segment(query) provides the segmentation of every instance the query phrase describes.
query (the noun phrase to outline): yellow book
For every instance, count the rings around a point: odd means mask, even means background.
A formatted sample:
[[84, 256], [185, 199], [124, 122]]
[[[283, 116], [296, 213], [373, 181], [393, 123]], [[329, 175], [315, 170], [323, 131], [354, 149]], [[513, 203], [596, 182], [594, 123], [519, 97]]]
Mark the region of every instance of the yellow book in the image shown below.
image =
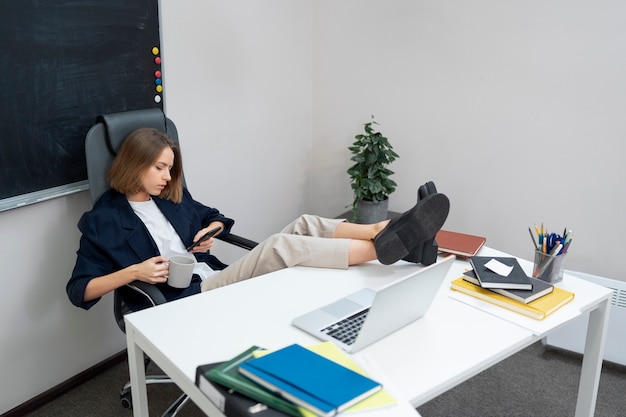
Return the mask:
[[[328, 341], [315, 344], [306, 348], [345, 367], [365, 376], [370, 376], [361, 368], [345, 353], [339, 347]], [[383, 389], [368, 397], [356, 404], [345, 410], [342, 414], [351, 412], [369, 410], [389, 406], [396, 404], [395, 398], [387, 391]], [[253, 353], [253, 357], [259, 357], [271, 352], [268, 350], [258, 350]], [[314, 414], [298, 406], [303, 416], [310, 417], [314, 416]]]
[[574, 299], [574, 293], [555, 286], [552, 292], [537, 299], [527, 304], [523, 303], [481, 287], [465, 280], [461, 277], [452, 281], [451, 286], [452, 289], [469, 295], [485, 301], [538, 320], [543, 319], [569, 302]]

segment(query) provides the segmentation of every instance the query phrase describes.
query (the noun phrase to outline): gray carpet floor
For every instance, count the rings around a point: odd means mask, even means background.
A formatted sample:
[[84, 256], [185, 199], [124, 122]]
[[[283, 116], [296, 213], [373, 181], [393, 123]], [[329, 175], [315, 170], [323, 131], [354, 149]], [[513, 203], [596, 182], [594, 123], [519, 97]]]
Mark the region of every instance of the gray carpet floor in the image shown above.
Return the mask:
[[[503, 416], [516, 417], [540, 416], [551, 417], [568, 417], [574, 414], [581, 363], [581, 355], [545, 347], [540, 343], [536, 343], [418, 408], [422, 417], [499, 417]], [[84, 417], [117, 416], [132, 416], [132, 411], [122, 408], [119, 398], [119, 390], [128, 379], [127, 362], [122, 362], [79, 387], [32, 413], [33, 417], [79, 416]], [[626, 367], [605, 362], [601, 375], [595, 417], [626, 417]], [[173, 385], [156, 385], [148, 388], [150, 415], [160, 416], [170, 403], [178, 397], [180, 391]], [[180, 413], [181, 417], [204, 416], [193, 403], [188, 403]], [[147, 373], [160, 373], [154, 365], [150, 365]]]

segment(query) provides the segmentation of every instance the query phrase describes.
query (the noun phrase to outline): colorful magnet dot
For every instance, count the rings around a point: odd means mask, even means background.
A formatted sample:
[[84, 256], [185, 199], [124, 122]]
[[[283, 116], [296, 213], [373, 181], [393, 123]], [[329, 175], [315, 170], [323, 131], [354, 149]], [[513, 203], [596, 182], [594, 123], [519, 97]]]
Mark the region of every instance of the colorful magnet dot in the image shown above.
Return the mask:
[[[162, 80], [161, 76], [162, 74], [160, 70], [155, 70], [154, 74], [155, 78], [155, 92], [160, 93], [163, 91]], [[156, 45], [152, 49], [152, 53], [155, 57], [154, 58], [154, 62], [157, 66], [161, 64], [161, 59], [159, 55], [159, 49]], [[160, 103], [162, 100], [161, 94], [155, 94], [154, 99], [155, 103]]]

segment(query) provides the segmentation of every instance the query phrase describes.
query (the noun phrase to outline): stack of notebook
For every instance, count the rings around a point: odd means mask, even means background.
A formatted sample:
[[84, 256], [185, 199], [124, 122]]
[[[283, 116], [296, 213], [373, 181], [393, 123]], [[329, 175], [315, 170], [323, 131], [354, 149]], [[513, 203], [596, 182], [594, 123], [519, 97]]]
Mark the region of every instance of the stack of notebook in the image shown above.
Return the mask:
[[271, 417], [288, 416], [299, 417], [332, 416], [344, 410], [357, 411], [367, 411], [396, 404], [396, 400], [379, 383], [372, 379], [344, 353], [332, 343], [324, 342], [307, 348], [297, 345], [291, 345], [273, 352], [266, 351], [256, 346], [251, 347], [227, 362], [198, 366], [196, 374], [196, 385], [228, 416], [250, 416], [254, 415]]
[[494, 257], [472, 256], [470, 260], [473, 270], [468, 271], [451, 283], [452, 289], [500, 306], [535, 319], [541, 320], [572, 300], [574, 296], [571, 292], [555, 287], [551, 284], [541, 280], [527, 276], [515, 258], [511, 257]]

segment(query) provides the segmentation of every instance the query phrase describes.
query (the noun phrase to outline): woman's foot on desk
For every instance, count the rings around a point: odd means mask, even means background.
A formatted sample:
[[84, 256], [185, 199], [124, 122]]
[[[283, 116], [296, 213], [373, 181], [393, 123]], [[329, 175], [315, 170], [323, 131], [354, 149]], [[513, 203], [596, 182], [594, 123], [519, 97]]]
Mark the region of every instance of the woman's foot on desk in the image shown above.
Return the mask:
[[391, 220], [387, 226], [374, 238], [374, 244], [378, 260], [383, 264], [388, 265], [404, 258], [426, 241], [434, 237], [443, 225], [448, 215], [450, 206], [449, 199], [443, 194], [437, 193], [429, 195], [418, 201], [414, 207], [396, 219]]

